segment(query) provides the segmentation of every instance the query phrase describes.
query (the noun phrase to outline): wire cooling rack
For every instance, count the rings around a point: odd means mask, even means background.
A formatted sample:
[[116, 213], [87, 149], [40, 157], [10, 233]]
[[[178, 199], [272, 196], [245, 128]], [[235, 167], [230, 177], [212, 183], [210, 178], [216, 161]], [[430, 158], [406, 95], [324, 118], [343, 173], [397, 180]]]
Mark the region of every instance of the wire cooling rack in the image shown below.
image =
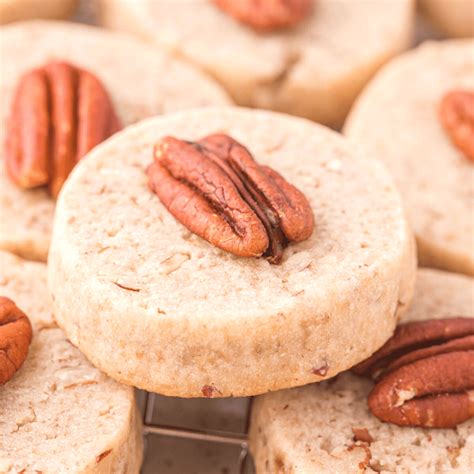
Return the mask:
[[[191, 472], [198, 474], [212, 472], [227, 474], [253, 474], [254, 470], [252, 461], [248, 451], [248, 432], [250, 417], [251, 398], [231, 399], [177, 399], [140, 391], [138, 399], [141, 408], [146, 449], [143, 474], [161, 474]], [[184, 442], [180, 447], [180, 441]]]

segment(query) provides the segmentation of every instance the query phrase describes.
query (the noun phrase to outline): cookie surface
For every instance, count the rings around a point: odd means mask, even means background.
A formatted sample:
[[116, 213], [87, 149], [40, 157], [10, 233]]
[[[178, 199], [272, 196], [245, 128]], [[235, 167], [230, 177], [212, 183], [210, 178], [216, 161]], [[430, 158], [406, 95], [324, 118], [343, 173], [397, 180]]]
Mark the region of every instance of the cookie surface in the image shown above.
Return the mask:
[[474, 0], [421, 0], [420, 3], [423, 11], [434, 25], [447, 35], [455, 37], [468, 37], [474, 35]]
[[[300, 473], [354, 472], [401, 472], [414, 473], [455, 472], [468, 473], [474, 464], [474, 418], [453, 429], [440, 429], [402, 428], [381, 422], [367, 410], [367, 396], [372, 386], [370, 381], [346, 372], [330, 381], [258, 397], [254, 402], [250, 434], [250, 447], [255, 460], [257, 473], [289, 472]], [[473, 316], [473, 303], [474, 281], [470, 277], [452, 274], [436, 270], [421, 269], [418, 273], [415, 295], [413, 302], [403, 319], [404, 321], [463, 316]], [[355, 446], [353, 429], [367, 429], [373, 440], [369, 447]]]
[[[12, 98], [17, 82], [23, 73], [35, 67], [41, 66], [52, 60], [64, 60], [90, 71], [101, 80], [111, 97], [117, 112], [124, 126], [146, 117], [194, 106], [215, 104], [220, 105], [228, 103], [227, 97], [220, 87], [190, 66], [162, 51], [128, 36], [70, 23], [36, 21], [11, 25], [0, 28], [0, 56], [2, 60], [2, 73], [0, 77], [0, 142], [4, 144], [6, 124], [9, 119]], [[2, 156], [0, 160], [0, 249], [8, 250], [29, 259], [46, 261], [48, 251], [54, 207], [54, 203], [44, 188], [26, 191], [15, 186], [7, 176]]]
[[[49, 285], [55, 301], [55, 317], [71, 339], [94, 364], [118, 380], [167, 395], [184, 396], [209, 396], [249, 395], [307, 383], [324, 378], [318, 371], [329, 377], [359, 361], [383, 343], [392, 332], [398, 315], [411, 298], [415, 263], [413, 243], [398, 193], [383, 166], [354, 152], [339, 134], [305, 120], [270, 112], [224, 107], [191, 110], [148, 120], [121, 133], [99, 147], [74, 170], [59, 199], [49, 260]], [[227, 133], [248, 147], [260, 164], [269, 164], [308, 197], [315, 217], [315, 229], [310, 239], [285, 249], [282, 265], [272, 265], [264, 259], [238, 258], [220, 250], [195, 235], [178, 223], [149, 189], [146, 170], [153, 158], [153, 145], [166, 134], [193, 141], [215, 131]], [[108, 335], [98, 339], [96, 333]]]
[[309, 118], [333, 127], [340, 127], [353, 100], [370, 77], [386, 60], [409, 46], [412, 34], [414, 2], [410, 0], [386, 0], [382, 2], [372, 2], [348, 0], [315, 0], [312, 13], [300, 24], [292, 28], [271, 33], [258, 33], [225, 13], [208, 0], [164, 1], [142, 0], [102, 0], [102, 20], [106, 26], [133, 32], [178, 52], [207, 71], [225, 87], [237, 103], [247, 106], [272, 109]]
[[76, 8], [78, 1], [74, 0], [2, 0], [0, 3], [0, 24], [17, 21], [26, 20], [37, 18], [48, 19], [65, 19], [71, 16]]
[[46, 268], [44, 264], [27, 262], [5, 252], [0, 252], [0, 295], [10, 298], [28, 315], [33, 327], [33, 338], [26, 361], [10, 381], [0, 387], [0, 473], [34, 472], [74, 472], [138, 474], [142, 458], [142, 442], [139, 416], [136, 410], [133, 390], [114, 381], [92, 366], [80, 352], [69, 342], [52, 318], [51, 305], [46, 286]]
[[357, 100], [345, 126], [345, 132], [356, 144], [365, 148], [384, 162], [392, 173], [402, 193], [417, 238], [419, 259], [421, 265], [474, 275], [474, 218], [472, 200], [474, 193], [474, 165], [452, 142], [440, 123], [438, 112], [440, 101], [446, 93], [454, 89], [471, 89], [474, 82], [474, 40], [451, 40], [440, 42], [430, 42], [396, 59], [383, 69]]

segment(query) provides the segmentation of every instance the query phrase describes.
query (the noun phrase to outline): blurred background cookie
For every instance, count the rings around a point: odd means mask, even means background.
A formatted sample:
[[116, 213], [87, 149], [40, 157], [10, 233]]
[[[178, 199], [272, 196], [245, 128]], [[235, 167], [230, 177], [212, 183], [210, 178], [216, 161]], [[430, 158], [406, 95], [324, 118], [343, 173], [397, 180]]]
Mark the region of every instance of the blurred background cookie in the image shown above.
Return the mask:
[[[133, 389], [120, 385], [90, 365], [84, 356], [69, 342], [53, 320], [50, 302], [46, 285], [46, 268], [45, 264], [26, 262], [6, 252], [0, 252], [0, 296], [10, 298], [29, 319], [33, 328], [33, 337], [26, 360], [13, 377], [5, 384], [0, 386], [0, 473], [36, 472], [80, 472], [138, 474], [142, 460], [143, 453], [140, 417], [136, 408]], [[0, 340], [3, 349], [8, 342], [2, 333]]]
[[[167, 47], [192, 61], [215, 77], [228, 91], [238, 104], [255, 107], [272, 109], [306, 117], [333, 127], [341, 126], [351, 104], [365, 83], [384, 62], [410, 45], [414, 20], [414, 2], [410, 0], [386, 0], [379, 2], [344, 0], [328, 0], [285, 2], [269, 2], [279, 11], [252, 11], [259, 2], [229, 2], [205, 0], [182, 1], [124, 0], [101, 0], [101, 18], [104, 25], [133, 32]], [[266, 23], [258, 24], [272, 16], [294, 21], [291, 25], [272, 28]], [[293, 19], [283, 7], [285, 5], [300, 5]]]
[[394, 60], [383, 69], [368, 86], [357, 101], [347, 120], [344, 130], [348, 137], [384, 162], [394, 176], [403, 196], [417, 239], [420, 265], [474, 275], [474, 220], [473, 207], [474, 185], [474, 129], [473, 125], [474, 89], [474, 41], [466, 39], [426, 43], [414, 50]]
[[0, 24], [8, 23], [16, 21], [35, 19], [66, 19], [73, 15], [79, 0], [2, 0], [0, 3]]
[[[29, 117], [38, 114], [39, 106], [33, 105], [32, 98], [23, 99], [34, 93], [29, 85], [19, 92], [19, 86], [26, 75], [36, 68], [41, 68], [52, 63], [65, 62], [74, 68], [80, 68], [93, 75], [109, 97], [111, 104], [98, 104], [95, 98], [85, 97], [85, 107], [89, 107], [91, 124], [87, 133], [96, 134], [99, 124], [95, 123], [104, 112], [103, 107], [111, 107], [120, 124], [115, 130], [145, 117], [193, 106], [230, 103], [226, 93], [214, 82], [189, 65], [158, 48], [122, 34], [109, 32], [82, 25], [70, 23], [37, 21], [8, 25], [0, 29], [0, 55], [2, 59], [2, 73], [0, 77], [0, 140], [2, 144], [17, 140], [21, 142], [13, 154], [12, 162], [27, 163], [28, 159], [39, 160], [37, 156], [33, 159], [27, 150], [34, 154], [40, 146], [36, 144], [30, 148], [38, 122], [14, 117], [15, 113]], [[54, 209], [55, 204], [46, 186], [24, 189], [12, 180], [7, 174], [6, 148], [3, 148], [0, 169], [0, 248], [8, 250], [30, 259], [46, 261]], [[50, 78], [49, 95], [53, 87], [59, 88], [55, 109], [64, 114], [67, 110], [61, 79], [55, 82]], [[41, 159], [49, 162], [56, 161], [59, 169], [66, 159], [58, 154], [57, 149], [49, 149]], [[73, 103], [72, 124], [66, 127], [78, 127], [79, 107]], [[49, 139], [65, 128], [57, 124], [65, 117], [59, 116], [56, 126], [49, 127]], [[75, 129], [71, 135], [73, 153], [78, 146]], [[70, 93], [79, 95], [79, 86], [72, 80]], [[14, 98], [18, 96], [17, 101], [21, 110], [14, 112]], [[87, 137], [83, 140], [89, 146], [94, 142]]]
[[[58, 201], [49, 262], [49, 285], [55, 301], [55, 317], [71, 339], [95, 365], [122, 382], [167, 395], [187, 397], [214, 397], [250, 395], [325, 379], [357, 363], [385, 342], [411, 298], [415, 272], [414, 242], [406, 220], [400, 197], [385, 167], [361, 154], [338, 134], [313, 122], [277, 113], [232, 107], [214, 107], [190, 110], [148, 120], [122, 132], [90, 153], [76, 168]], [[216, 132], [225, 133], [245, 145], [260, 164], [270, 166], [307, 197], [314, 217], [314, 230], [307, 240], [286, 246], [280, 266], [263, 258], [239, 257], [216, 247], [179, 223], [150, 188], [146, 169], [153, 163], [153, 148], [164, 136], [172, 135], [188, 142]], [[196, 203], [183, 191], [172, 204], [179, 210], [193, 210]], [[212, 232], [219, 210], [210, 212], [207, 228]], [[215, 193], [229, 199], [230, 190], [219, 185]], [[210, 179], [211, 173], [191, 166], [195, 173]], [[232, 228], [241, 229], [239, 220]], [[194, 219], [203, 219], [201, 212]]]
[[[412, 427], [399, 427], [393, 424], [381, 423], [367, 408], [367, 396], [374, 383], [351, 373], [344, 373], [329, 381], [257, 397], [254, 401], [250, 435], [250, 445], [255, 461], [257, 473], [292, 472], [301, 473], [352, 472], [377, 471], [382, 472], [468, 472], [474, 463], [474, 418], [458, 425], [456, 429], [435, 429]], [[414, 301], [401, 322], [444, 318], [473, 317], [473, 300], [474, 282], [472, 278], [433, 270], [423, 269], [418, 272]]]
[[423, 12], [432, 23], [436, 27], [446, 35], [454, 37], [468, 37], [474, 35], [474, 0], [420, 0], [420, 5]]

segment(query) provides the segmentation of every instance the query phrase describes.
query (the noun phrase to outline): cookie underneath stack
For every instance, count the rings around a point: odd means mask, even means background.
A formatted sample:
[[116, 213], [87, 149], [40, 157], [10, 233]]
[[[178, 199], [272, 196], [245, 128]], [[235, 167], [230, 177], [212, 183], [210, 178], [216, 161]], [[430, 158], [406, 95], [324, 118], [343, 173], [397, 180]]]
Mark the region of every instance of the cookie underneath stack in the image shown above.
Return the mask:
[[420, 3], [423, 11], [436, 27], [447, 35], [455, 37], [468, 37], [474, 35], [474, 0], [421, 0]]
[[[428, 429], [400, 427], [380, 422], [367, 408], [367, 396], [373, 384], [367, 380], [349, 373], [345, 373], [329, 381], [258, 397], [254, 402], [250, 435], [250, 444], [258, 473], [291, 472], [299, 473], [356, 472], [379, 471], [386, 472], [470, 472], [474, 463], [474, 418], [453, 429]], [[462, 316], [473, 317], [474, 279], [467, 277], [434, 270], [419, 270], [414, 301], [402, 321], [409, 321]], [[354, 442], [355, 430], [367, 430], [373, 440], [369, 445]]]
[[474, 184], [474, 163], [463, 154], [453, 143], [443, 127], [439, 118], [441, 101], [448, 92], [458, 89], [472, 91], [474, 84], [474, 40], [451, 40], [439, 42], [429, 42], [399, 57], [383, 68], [358, 99], [347, 120], [344, 131], [355, 143], [384, 162], [393, 175], [402, 193], [411, 222], [417, 238], [420, 265], [474, 275], [474, 213], [473, 206]]
[[86, 359], [67, 339], [54, 322], [46, 286], [46, 269], [43, 264], [26, 262], [4, 252], [0, 252], [0, 295], [10, 298], [29, 318], [33, 327], [33, 338], [26, 361], [10, 381], [0, 387], [0, 473], [39, 472], [50, 473], [71, 472], [138, 474], [142, 458], [142, 444], [140, 420], [135, 404], [133, 389], [120, 385], [90, 365]]
[[367, 1], [341, 0], [315, 0], [311, 13], [300, 23], [293, 27], [270, 32], [257, 32], [224, 12], [210, 0], [174, 1], [139, 0], [101, 0], [101, 17], [105, 26], [130, 31], [179, 53], [216, 78], [239, 104], [252, 107], [267, 108], [306, 117], [333, 127], [340, 127], [354, 99], [368, 80], [383, 63], [410, 45], [413, 31], [415, 1], [411, 0]]
[[32, 19], [65, 19], [69, 17], [73, 14], [79, 0], [2, 0], [0, 3], [0, 24]]

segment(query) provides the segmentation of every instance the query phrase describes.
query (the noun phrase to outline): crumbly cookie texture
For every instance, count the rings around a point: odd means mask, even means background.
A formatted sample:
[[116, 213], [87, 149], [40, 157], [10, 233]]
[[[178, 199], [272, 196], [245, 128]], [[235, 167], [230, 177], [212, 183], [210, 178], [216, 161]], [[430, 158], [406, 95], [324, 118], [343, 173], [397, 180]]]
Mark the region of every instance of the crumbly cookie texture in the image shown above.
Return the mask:
[[[49, 262], [49, 286], [54, 298], [54, 316], [76, 346], [97, 366], [120, 381], [168, 395], [187, 397], [249, 395], [308, 383], [330, 377], [368, 356], [391, 335], [398, 317], [411, 299], [415, 270], [414, 244], [395, 185], [381, 164], [357, 153], [340, 135], [309, 121], [276, 113], [237, 108], [219, 107], [193, 110], [147, 120], [120, 133], [94, 150], [73, 172], [58, 202]], [[216, 131], [227, 134], [246, 145], [260, 164], [268, 164], [306, 195], [314, 212], [315, 230], [309, 239], [285, 249], [282, 265], [272, 265], [263, 258], [239, 258], [220, 250], [190, 232], [169, 213], [149, 187], [146, 171], [153, 158], [153, 145], [166, 134], [193, 141]]]
[[211, 74], [226, 88], [237, 103], [247, 106], [272, 109], [309, 118], [333, 127], [340, 127], [354, 99], [368, 80], [384, 62], [410, 45], [413, 25], [414, 0], [386, 0], [382, 2], [371, 2], [347, 0], [316, 0], [310, 15], [295, 27], [262, 34], [239, 22], [208, 0], [174, 1], [130, 0], [101, 0], [103, 23], [108, 26], [133, 32], [179, 52]]
[[[116, 112], [124, 126], [146, 117], [186, 108], [190, 106], [221, 105], [229, 103], [227, 96], [218, 85], [191, 66], [163, 51], [128, 36], [82, 25], [58, 22], [36, 21], [14, 24], [0, 28], [0, 56], [2, 60], [2, 72], [0, 76], [0, 142], [5, 143], [6, 122], [9, 118], [12, 98], [17, 82], [24, 72], [53, 60], [63, 60], [88, 70], [99, 78], [112, 98]], [[26, 191], [18, 188], [10, 180], [6, 174], [3, 158], [0, 158], [0, 249], [7, 250], [29, 259], [46, 261], [55, 204], [44, 188]]]
[[472, 89], [474, 82], [474, 40], [451, 40], [440, 42], [430, 42], [394, 60], [379, 73], [359, 98], [345, 125], [345, 134], [357, 144], [383, 161], [392, 173], [402, 193], [417, 238], [419, 259], [421, 265], [474, 275], [474, 218], [472, 200], [474, 193], [474, 166], [453, 143], [443, 128], [438, 116], [439, 104], [444, 95], [452, 89]]
[[49, 19], [66, 19], [73, 15], [79, 0], [2, 0], [0, 3], [0, 24], [32, 19]]
[[[298, 473], [361, 472], [373, 471], [382, 472], [431, 473], [440, 472], [467, 473], [474, 464], [474, 418], [462, 424], [455, 429], [442, 429], [400, 428], [394, 425], [382, 423], [367, 410], [367, 396], [372, 386], [370, 381], [345, 372], [330, 381], [258, 397], [254, 403], [250, 434], [250, 447], [255, 459], [257, 473], [290, 472]], [[407, 321], [473, 315], [473, 304], [474, 280], [467, 276], [451, 274], [436, 270], [419, 269], [414, 301], [403, 320]], [[354, 442], [353, 429], [366, 429], [373, 439], [369, 447]]]
[[33, 326], [33, 339], [26, 361], [12, 379], [0, 388], [0, 473], [33, 472], [130, 473], [139, 473], [142, 458], [142, 447], [140, 419], [136, 410], [133, 390], [114, 381], [92, 366], [80, 352], [69, 342], [53, 320], [46, 284], [46, 269], [44, 264], [27, 262], [5, 252], [0, 252], [0, 295], [10, 297], [28, 316]]
[[470, 37], [474, 36], [474, 0], [421, 0], [420, 3], [422, 10], [434, 25], [447, 35], [454, 37]]

